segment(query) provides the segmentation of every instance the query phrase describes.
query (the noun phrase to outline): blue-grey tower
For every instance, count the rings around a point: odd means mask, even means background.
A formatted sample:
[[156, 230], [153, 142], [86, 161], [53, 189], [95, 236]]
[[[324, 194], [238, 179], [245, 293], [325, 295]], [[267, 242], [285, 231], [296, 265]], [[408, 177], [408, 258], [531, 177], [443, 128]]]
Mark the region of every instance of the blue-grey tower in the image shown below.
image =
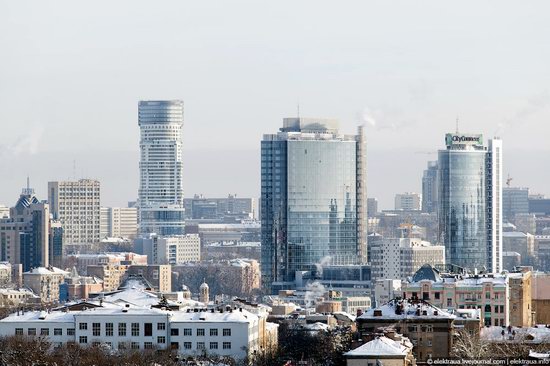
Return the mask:
[[502, 269], [502, 141], [498, 139], [489, 140], [488, 145], [484, 147], [482, 134], [462, 134], [457, 132], [446, 136], [446, 149], [438, 152], [438, 200], [439, 238], [446, 248], [446, 258], [447, 264], [459, 266], [467, 270], [482, 270], [499, 273]]
[[319, 263], [339, 265], [366, 263], [366, 143], [361, 126], [357, 135], [341, 135], [338, 130], [338, 121], [327, 119], [299, 118], [285, 118], [278, 134], [265, 134], [261, 143], [261, 195], [262, 253], [261, 264], [264, 291], [273, 292], [279, 289], [292, 287], [297, 271], [311, 271], [314, 275]]
[[140, 144], [140, 155], [139, 216], [140, 234], [155, 233], [162, 236], [169, 235], [184, 235], [183, 175], [183, 142], [182, 138], [183, 122], [183, 102], [178, 100], [171, 101], [140, 101], [138, 108], [138, 117], [141, 135]]

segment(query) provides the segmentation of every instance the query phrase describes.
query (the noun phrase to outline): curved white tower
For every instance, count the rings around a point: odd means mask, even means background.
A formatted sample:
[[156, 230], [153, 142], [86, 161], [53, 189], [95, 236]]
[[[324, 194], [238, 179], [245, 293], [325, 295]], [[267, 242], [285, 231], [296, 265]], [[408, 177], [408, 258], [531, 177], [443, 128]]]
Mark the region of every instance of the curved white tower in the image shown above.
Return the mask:
[[172, 235], [184, 235], [183, 178], [183, 143], [182, 139], [183, 119], [183, 101], [176, 100], [172, 101], [139, 101], [138, 116], [141, 135], [140, 144], [140, 184], [139, 188], [140, 234], [156, 233], [161, 236]]

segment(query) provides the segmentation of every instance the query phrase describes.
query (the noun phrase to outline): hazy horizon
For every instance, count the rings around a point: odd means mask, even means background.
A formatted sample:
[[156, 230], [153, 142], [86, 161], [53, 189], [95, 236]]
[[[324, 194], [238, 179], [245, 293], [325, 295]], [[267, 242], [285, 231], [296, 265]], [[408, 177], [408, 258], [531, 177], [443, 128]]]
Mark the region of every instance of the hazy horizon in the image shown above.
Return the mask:
[[461, 131], [483, 133], [486, 140], [498, 134], [504, 142], [504, 175], [513, 177], [512, 185], [529, 186], [532, 191], [549, 194], [547, 164], [550, 154], [546, 136], [550, 133], [550, 46], [547, 41], [549, 2], [518, 3], [510, 1], [445, 3], [430, 0], [419, 5], [411, 2], [354, 1], [336, 7], [332, 2], [317, 1], [262, 3], [251, 1], [208, 3], [125, 1], [82, 4], [66, 0], [53, 3], [31, 2], [4, 2], [0, 4], [0, 136], [0, 170], [7, 173], [0, 178], [0, 204], [13, 206], [29, 174], [40, 199], [45, 199], [47, 181], [73, 178], [73, 160], [77, 162], [76, 175], [101, 179], [104, 205], [123, 205], [137, 196], [139, 132], [137, 121], [137, 102], [149, 99], [182, 99], [185, 104], [184, 150], [184, 187], [186, 198], [200, 192], [208, 196], [259, 196], [259, 145], [263, 133], [276, 133], [284, 117], [295, 116], [298, 103], [301, 116], [339, 118], [343, 132], [354, 133], [358, 124], [366, 123], [368, 147], [368, 197], [378, 197], [382, 208], [392, 208], [395, 193], [421, 190], [421, 176], [428, 160], [438, 157], [431, 153], [443, 147], [444, 133], [454, 131], [457, 115]]

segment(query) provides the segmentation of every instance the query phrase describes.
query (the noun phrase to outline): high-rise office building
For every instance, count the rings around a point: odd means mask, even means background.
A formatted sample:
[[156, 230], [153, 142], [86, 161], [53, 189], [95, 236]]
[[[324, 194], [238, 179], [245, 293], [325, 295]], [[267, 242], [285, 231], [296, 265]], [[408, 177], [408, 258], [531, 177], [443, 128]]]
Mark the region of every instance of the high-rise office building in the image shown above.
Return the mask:
[[140, 101], [138, 108], [138, 117], [141, 137], [140, 142], [140, 172], [139, 199], [139, 216], [140, 234], [146, 234], [155, 233], [162, 236], [167, 235], [184, 235], [183, 172], [183, 142], [182, 138], [183, 120], [183, 101], [173, 100], [175, 101]]
[[429, 161], [427, 168], [423, 173], [422, 182], [422, 208], [423, 212], [431, 213], [437, 211], [437, 197], [438, 193], [437, 188], [437, 161]]
[[502, 195], [503, 203], [502, 201], [503, 211], [503, 219], [507, 222], [513, 222], [515, 215], [520, 214], [529, 214], [529, 192], [528, 188], [516, 187], [504, 187]]
[[40, 202], [36, 197], [33, 189], [28, 186], [22, 192], [15, 206], [10, 209], [10, 217], [0, 219], [0, 261], [10, 262], [12, 264], [22, 264], [24, 272], [30, 270], [31, 268], [49, 265], [50, 257], [49, 249], [50, 243], [49, 235], [50, 233], [50, 209], [48, 204], [44, 202]]
[[462, 134], [458, 133], [446, 135], [446, 149], [438, 152], [438, 164], [439, 236], [440, 242], [445, 244], [447, 263], [471, 270], [475, 268], [499, 273], [502, 269], [502, 141], [498, 139], [488, 140], [488, 146], [483, 145], [482, 135]]
[[262, 278], [264, 290], [271, 291], [292, 286], [297, 271], [317, 271], [322, 264], [346, 265], [366, 262], [366, 143], [361, 126], [357, 135], [346, 135], [338, 133], [338, 121], [329, 119], [285, 118], [279, 133], [264, 135], [261, 145], [261, 224]]
[[407, 211], [414, 210], [421, 210], [422, 199], [420, 194], [412, 192], [408, 192], [395, 195], [395, 210], [403, 210]]
[[95, 244], [100, 242], [100, 181], [92, 179], [81, 179], [77, 181], [54, 181], [48, 183], [48, 200], [53, 218], [60, 221], [63, 229], [64, 243], [70, 245]]

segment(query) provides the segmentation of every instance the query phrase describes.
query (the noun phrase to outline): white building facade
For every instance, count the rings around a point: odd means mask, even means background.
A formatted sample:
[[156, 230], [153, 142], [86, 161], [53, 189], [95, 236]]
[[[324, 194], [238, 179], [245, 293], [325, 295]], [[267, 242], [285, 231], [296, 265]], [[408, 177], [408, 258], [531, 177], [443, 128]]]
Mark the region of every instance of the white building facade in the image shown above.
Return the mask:
[[173, 100], [175, 101], [140, 101], [138, 108], [138, 117], [140, 129], [140, 182], [138, 195], [140, 234], [156, 233], [162, 236], [184, 234], [183, 170], [183, 101]]
[[379, 279], [403, 279], [414, 274], [422, 265], [429, 264], [433, 266], [445, 264], [445, 246], [435, 245], [417, 238], [386, 238], [376, 242], [372, 247], [371, 251], [372, 277], [374, 280]]
[[26, 312], [15, 313], [0, 321], [0, 336], [9, 336], [18, 335], [47, 337], [54, 346], [74, 342], [82, 346], [90, 346], [103, 344], [116, 351], [158, 349], [170, 348], [185, 356], [208, 354], [232, 357], [236, 359], [244, 359], [248, 353], [259, 349], [260, 337], [260, 317], [240, 308], [210, 309], [189, 309], [182, 311], [167, 311], [162, 309], [138, 307], [127, 304], [121, 306], [109, 304], [103, 306], [79, 311]]

